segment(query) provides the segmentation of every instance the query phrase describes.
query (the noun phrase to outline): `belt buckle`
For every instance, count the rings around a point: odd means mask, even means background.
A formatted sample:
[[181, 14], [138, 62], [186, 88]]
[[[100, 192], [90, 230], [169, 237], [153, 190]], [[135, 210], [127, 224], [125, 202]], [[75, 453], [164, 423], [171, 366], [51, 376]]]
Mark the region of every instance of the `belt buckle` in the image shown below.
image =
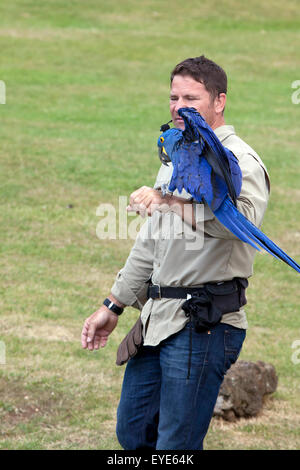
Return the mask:
[[160, 285], [156, 284], [152, 284], [152, 288], [155, 288], [155, 295], [157, 292], [158, 296], [159, 297], [155, 297], [155, 299], [161, 299], [161, 289]]

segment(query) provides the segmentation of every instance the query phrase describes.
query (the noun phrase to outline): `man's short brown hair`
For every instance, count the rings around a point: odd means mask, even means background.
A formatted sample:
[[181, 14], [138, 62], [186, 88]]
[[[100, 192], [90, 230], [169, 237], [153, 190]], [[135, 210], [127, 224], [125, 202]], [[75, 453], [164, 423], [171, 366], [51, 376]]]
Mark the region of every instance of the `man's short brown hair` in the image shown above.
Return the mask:
[[189, 58], [177, 64], [171, 73], [170, 81], [172, 82], [175, 75], [186, 75], [190, 76], [195, 80], [203, 84], [207, 90], [211, 95], [212, 99], [216, 98], [221, 93], [227, 93], [227, 76], [224, 70], [214, 62], [210, 60], [203, 55], [193, 58]]

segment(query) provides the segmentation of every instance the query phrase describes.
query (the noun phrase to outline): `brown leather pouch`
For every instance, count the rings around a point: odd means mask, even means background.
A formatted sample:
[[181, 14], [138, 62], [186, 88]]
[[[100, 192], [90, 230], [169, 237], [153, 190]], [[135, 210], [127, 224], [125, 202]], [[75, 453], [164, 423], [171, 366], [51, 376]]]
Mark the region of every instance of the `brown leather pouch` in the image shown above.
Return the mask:
[[135, 356], [143, 343], [142, 329], [142, 325], [141, 316], [139, 316], [138, 320], [120, 344], [117, 351], [117, 355], [116, 364], [120, 366], [126, 363], [131, 358]]

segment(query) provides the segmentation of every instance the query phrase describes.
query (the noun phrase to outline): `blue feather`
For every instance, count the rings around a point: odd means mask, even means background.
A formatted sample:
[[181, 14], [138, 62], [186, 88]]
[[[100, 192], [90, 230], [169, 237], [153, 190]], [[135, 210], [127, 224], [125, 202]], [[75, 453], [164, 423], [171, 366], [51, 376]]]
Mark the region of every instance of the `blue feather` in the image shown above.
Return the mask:
[[165, 163], [166, 153], [173, 165], [173, 171], [169, 189], [172, 193], [176, 189], [181, 193], [183, 188], [199, 202], [205, 201], [209, 206], [218, 220], [239, 239], [260, 251], [259, 246], [263, 248], [274, 257], [285, 262], [298, 272], [300, 272], [300, 266], [241, 213], [236, 209], [236, 200], [240, 193], [242, 184], [242, 174], [236, 158], [233, 153], [224, 147], [208, 124], [194, 108], [180, 108], [177, 113], [184, 119], [185, 127], [184, 131], [177, 129], [170, 129], [162, 134], [158, 140], [159, 154], [163, 151], [163, 163]]
[[240, 213], [228, 198], [226, 198], [223, 203], [214, 214], [223, 225], [239, 238], [243, 241], [248, 243], [255, 248], [260, 251], [258, 247], [254, 244], [256, 243], [276, 258], [281, 260], [287, 263], [297, 271], [300, 272], [300, 266], [291, 258], [259, 229], [241, 213]]

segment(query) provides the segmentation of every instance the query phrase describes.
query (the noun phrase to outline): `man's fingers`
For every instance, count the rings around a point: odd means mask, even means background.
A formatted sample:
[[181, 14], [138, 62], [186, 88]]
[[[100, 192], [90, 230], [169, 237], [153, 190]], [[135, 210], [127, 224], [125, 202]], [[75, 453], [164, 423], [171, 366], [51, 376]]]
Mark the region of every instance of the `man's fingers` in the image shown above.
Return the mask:
[[109, 335], [104, 332], [103, 327], [106, 321], [105, 319], [95, 317], [90, 321], [87, 330], [86, 334], [87, 338], [86, 340], [88, 349], [91, 350], [98, 349], [100, 344], [101, 347], [101, 339], [103, 335], [107, 336]]
[[146, 198], [149, 193], [153, 191], [153, 188], [148, 187], [146, 186], [142, 186], [142, 187], [135, 191], [130, 195], [129, 202], [130, 206], [132, 206], [135, 204], [140, 204]]
[[96, 325], [94, 321], [90, 322], [87, 332], [87, 343], [93, 343], [95, 335], [96, 329]]
[[84, 324], [81, 335], [81, 343], [83, 348], [86, 348], [87, 346], [87, 340], [88, 328], [89, 324], [87, 320]]
[[87, 345], [88, 350], [92, 351], [93, 349], [94, 351], [94, 341], [90, 341], [92, 342], [88, 342]]
[[94, 349], [97, 350], [99, 349], [101, 342], [101, 336], [99, 335], [95, 335], [94, 344]]
[[101, 337], [100, 343], [100, 347], [105, 347], [108, 340], [108, 336], [103, 336], [105, 337]]
[[142, 216], [145, 217], [148, 213], [148, 215], [152, 215], [154, 211], [159, 209], [160, 204], [165, 203], [158, 191], [152, 188], [144, 187], [139, 190], [133, 193], [130, 198], [130, 204], [126, 210], [134, 210]]
[[129, 204], [132, 205], [139, 199], [141, 191], [141, 188], [133, 192], [130, 196], [129, 200]]
[[130, 212], [135, 212], [143, 217], [145, 217], [146, 213], [146, 206], [145, 206], [142, 204], [132, 204], [134, 205], [127, 206], [127, 211]]
[[96, 334], [92, 340], [93, 341], [91, 341], [87, 343], [87, 347], [90, 351], [97, 350], [100, 348], [105, 347], [108, 340], [108, 335], [103, 336], [99, 335]]

